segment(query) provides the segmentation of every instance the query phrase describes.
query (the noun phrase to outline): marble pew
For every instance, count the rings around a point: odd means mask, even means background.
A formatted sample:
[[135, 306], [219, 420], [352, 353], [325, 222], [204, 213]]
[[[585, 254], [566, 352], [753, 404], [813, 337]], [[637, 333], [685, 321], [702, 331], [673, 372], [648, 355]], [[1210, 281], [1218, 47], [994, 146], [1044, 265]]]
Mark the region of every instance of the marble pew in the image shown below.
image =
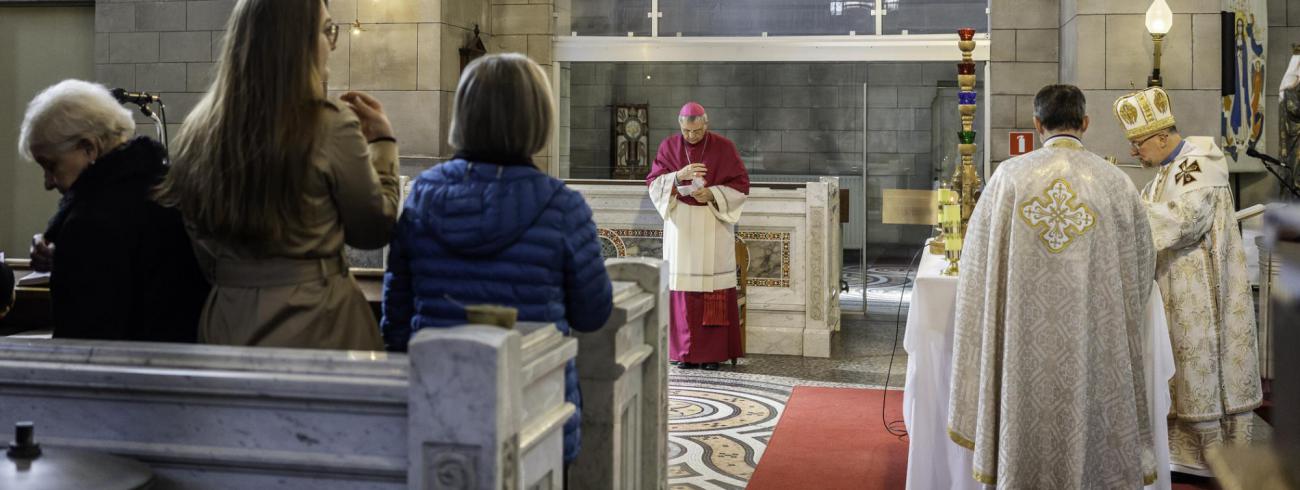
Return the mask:
[[409, 355], [378, 352], [283, 349], [99, 341], [0, 339], [0, 422], [35, 421], [37, 441], [48, 447], [72, 447], [106, 452], [139, 460], [155, 470], [158, 489], [299, 488], [326, 489], [380, 488], [495, 489], [562, 488], [562, 426], [575, 408], [563, 399], [564, 365], [577, 354], [578, 340], [561, 336], [551, 324], [520, 324], [513, 330], [482, 326], [421, 330], [410, 345]]
[[582, 449], [569, 474], [569, 488], [573, 490], [655, 490], [667, 488], [667, 326], [669, 318], [667, 269], [659, 259], [619, 258], [606, 260], [607, 269], [614, 284], [614, 311], [604, 327], [594, 332], [574, 334], [581, 344], [577, 363], [583, 399]]

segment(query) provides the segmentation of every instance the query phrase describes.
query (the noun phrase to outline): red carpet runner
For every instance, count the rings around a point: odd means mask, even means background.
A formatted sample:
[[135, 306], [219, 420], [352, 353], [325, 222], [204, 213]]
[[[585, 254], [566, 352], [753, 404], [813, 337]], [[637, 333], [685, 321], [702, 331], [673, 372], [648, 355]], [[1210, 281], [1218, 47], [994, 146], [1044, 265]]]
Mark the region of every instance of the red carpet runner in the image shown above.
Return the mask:
[[[747, 486], [748, 490], [835, 489], [856, 490], [905, 488], [907, 460], [907, 442], [887, 432], [882, 425], [880, 415], [883, 390], [801, 387], [794, 388], [779, 422], [759, 463]], [[885, 418], [890, 422], [902, 419], [902, 391], [889, 391]]]
[[[848, 490], [905, 489], [907, 457], [907, 442], [889, 433], [882, 427], [880, 416], [882, 390], [800, 387], [794, 388], [768, 445], [746, 488], [750, 490], [789, 490], [793, 489]], [[887, 395], [886, 418], [887, 422], [902, 421], [902, 391], [892, 391]], [[1173, 490], [1218, 489], [1213, 481], [1186, 482], [1175, 479]]]

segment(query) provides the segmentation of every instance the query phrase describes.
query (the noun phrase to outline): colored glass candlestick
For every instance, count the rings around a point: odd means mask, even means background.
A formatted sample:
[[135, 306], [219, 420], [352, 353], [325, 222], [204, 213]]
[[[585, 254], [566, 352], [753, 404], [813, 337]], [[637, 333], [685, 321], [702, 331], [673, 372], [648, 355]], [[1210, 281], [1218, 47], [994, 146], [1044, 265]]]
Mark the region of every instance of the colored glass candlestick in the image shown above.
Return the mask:
[[958, 31], [959, 39], [966, 41], [973, 40], [973, 37], [976, 31], [974, 28], [959, 28]]
[[975, 144], [976, 138], [976, 131], [961, 131], [957, 133], [961, 144]]
[[978, 93], [974, 91], [962, 91], [958, 93], [959, 104], [964, 105], [973, 105], [977, 103], [978, 99]]
[[957, 64], [958, 72], [959, 75], [975, 75], [975, 62], [963, 62]]

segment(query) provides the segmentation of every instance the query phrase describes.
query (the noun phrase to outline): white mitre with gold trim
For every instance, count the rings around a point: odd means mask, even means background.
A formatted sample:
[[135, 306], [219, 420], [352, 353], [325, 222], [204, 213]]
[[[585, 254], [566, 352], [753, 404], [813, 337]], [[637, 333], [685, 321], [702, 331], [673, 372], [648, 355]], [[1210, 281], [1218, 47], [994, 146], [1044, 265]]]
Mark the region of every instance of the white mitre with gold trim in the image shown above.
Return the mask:
[[1114, 104], [1114, 113], [1124, 127], [1126, 137], [1131, 140], [1140, 139], [1176, 125], [1169, 98], [1166, 92], [1161, 87], [1151, 87], [1141, 91], [1126, 95], [1116, 100]]

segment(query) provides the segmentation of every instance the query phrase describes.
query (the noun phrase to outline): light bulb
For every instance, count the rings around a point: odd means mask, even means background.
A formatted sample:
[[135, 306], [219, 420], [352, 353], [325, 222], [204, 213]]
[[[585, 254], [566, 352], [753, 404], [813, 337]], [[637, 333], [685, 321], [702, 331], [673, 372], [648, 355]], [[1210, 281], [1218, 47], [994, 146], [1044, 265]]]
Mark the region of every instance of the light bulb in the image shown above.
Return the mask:
[[1145, 25], [1149, 33], [1163, 35], [1168, 33], [1172, 27], [1173, 17], [1173, 13], [1165, 0], [1154, 0], [1146, 13], [1145, 20]]

